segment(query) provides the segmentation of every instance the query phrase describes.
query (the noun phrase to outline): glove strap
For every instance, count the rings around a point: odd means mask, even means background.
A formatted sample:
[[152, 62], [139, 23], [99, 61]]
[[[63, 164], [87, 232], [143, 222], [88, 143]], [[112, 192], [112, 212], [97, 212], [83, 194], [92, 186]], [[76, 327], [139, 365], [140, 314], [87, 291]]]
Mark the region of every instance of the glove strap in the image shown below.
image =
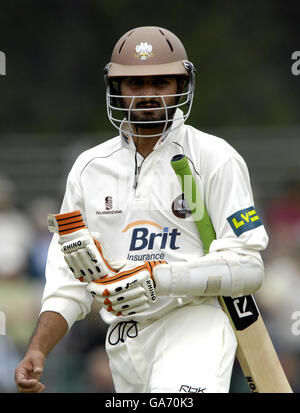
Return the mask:
[[47, 220], [49, 231], [53, 233], [57, 233], [60, 235], [65, 235], [86, 228], [80, 210], [77, 210], [69, 213], [59, 214], [48, 214]]
[[148, 266], [144, 264], [141, 265], [133, 268], [127, 271], [122, 271], [118, 273], [114, 276], [106, 278], [106, 277], [99, 279], [94, 280], [93, 282], [102, 285], [111, 284], [128, 278], [144, 270], [148, 270]]

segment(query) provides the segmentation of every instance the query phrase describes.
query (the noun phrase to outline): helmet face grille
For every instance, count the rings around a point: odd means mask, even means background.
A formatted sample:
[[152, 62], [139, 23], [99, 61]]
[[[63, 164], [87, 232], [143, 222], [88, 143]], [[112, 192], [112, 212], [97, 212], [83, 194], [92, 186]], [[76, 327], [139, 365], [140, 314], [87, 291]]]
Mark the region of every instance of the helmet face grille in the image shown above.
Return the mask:
[[[106, 75], [106, 82], [107, 88], [106, 95], [107, 111], [108, 117], [113, 126], [118, 130], [120, 134], [124, 133], [133, 137], [160, 137], [168, 134], [171, 126], [176, 120], [177, 128], [189, 117], [193, 100], [195, 83], [195, 72], [192, 63], [185, 62], [187, 70], [190, 70], [190, 77], [184, 90], [179, 93], [171, 95], [124, 96], [120, 94], [120, 87], [115, 85], [118, 81], [109, 80]], [[159, 120], [139, 121], [134, 119], [133, 114], [140, 111], [147, 112], [159, 111], [164, 112], [164, 116]], [[134, 107], [137, 98], [142, 99], [148, 99], [154, 98], [161, 101], [160, 106], [140, 109]], [[163, 132], [144, 135], [137, 133], [137, 127], [148, 128], [156, 127], [163, 127]], [[174, 102], [171, 106], [166, 103], [166, 98], [174, 97]], [[123, 103], [124, 99], [131, 102], [127, 109]], [[171, 129], [174, 130], [174, 125]]]
[[[163, 28], [151, 26], [146, 26], [133, 29], [123, 35], [116, 44], [112, 53], [111, 62], [106, 66], [105, 71], [107, 111], [111, 123], [118, 129], [121, 134], [126, 128], [126, 133], [132, 136], [145, 136], [150, 137], [157, 136], [161, 136], [161, 133], [156, 135], [140, 135], [135, 132], [136, 128], [135, 126], [139, 124], [145, 128], [150, 127], [155, 123], [159, 126], [163, 125], [163, 134], [168, 133], [168, 129], [174, 120], [180, 120], [185, 121], [190, 113], [194, 93], [195, 71], [193, 64], [188, 61], [186, 52], [184, 47], [180, 40], [171, 32]], [[155, 109], [151, 108], [142, 110], [159, 110], [165, 113], [164, 119], [159, 121], [143, 121], [137, 122], [132, 120], [134, 113], [137, 109], [131, 109], [134, 107], [136, 96], [121, 96], [117, 89], [112, 86], [112, 82], [114, 78], [130, 77], [133, 76], [183, 76], [188, 80], [184, 91], [175, 95], [165, 95], [155, 96], [155, 98], [160, 98], [161, 107]], [[166, 105], [166, 97], [175, 96], [175, 104], [170, 105]], [[123, 104], [124, 97], [131, 102], [130, 106], [127, 110]], [[182, 111], [177, 109], [185, 109], [185, 112]], [[145, 98], [151, 98], [151, 96], [145, 96]]]

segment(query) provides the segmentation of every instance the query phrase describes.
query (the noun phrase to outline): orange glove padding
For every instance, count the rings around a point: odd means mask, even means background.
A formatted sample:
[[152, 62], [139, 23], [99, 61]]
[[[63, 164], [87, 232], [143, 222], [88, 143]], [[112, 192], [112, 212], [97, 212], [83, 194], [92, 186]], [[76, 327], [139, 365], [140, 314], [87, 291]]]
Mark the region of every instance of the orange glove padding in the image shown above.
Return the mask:
[[127, 263], [117, 274], [112, 277], [106, 277], [88, 284], [87, 289], [94, 296], [96, 300], [100, 302], [107, 311], [113, 313], [117, 316], [130, 316], [148, 309], [152, 303], [156, 302], [155, 285], [152, 273], [153, 268], [157, 265], [165, 263], [164, 261], [149, 261], [139, 262], [127, 261]]
[[63, 214], [48, 215], [48, 227], [51, 232], [55, 232], [59, 234], [59, 243], [64, 254], [64, 258], [70, 269], [76, 278], [84, 282], [89, 282], [103, 277], [115, 275], [118, 272], [108, 262], [104, 256], [100, 242], [88, 230], [85, 225], [79, 210]]

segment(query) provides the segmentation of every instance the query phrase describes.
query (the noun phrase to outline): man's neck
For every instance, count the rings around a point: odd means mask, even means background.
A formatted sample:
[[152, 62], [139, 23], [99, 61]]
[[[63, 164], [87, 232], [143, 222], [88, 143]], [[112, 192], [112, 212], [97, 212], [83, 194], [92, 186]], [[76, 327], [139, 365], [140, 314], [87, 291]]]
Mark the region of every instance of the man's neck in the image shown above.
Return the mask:
[[155, 145], [160, 138], [160, 136], [154, 137], [150, 137], [144, 136], [146, 137], [133, 137], [134, 142], [138, 152], [139, 153], [145, 158], [152, 152]]
[[139, 153], [145, 158], [152, 152], [155, 145], [160, 139], [165, 131], [170, 129], [172, 122], [171, 120], [166, 127], [160, 127], [148, 129], [137, 128], [135, 124], [134, 127], [135, 133], [139, 135], [144, 135], [139, 137], [133, 135], [133, 140], [137, 149], [138, 153]]

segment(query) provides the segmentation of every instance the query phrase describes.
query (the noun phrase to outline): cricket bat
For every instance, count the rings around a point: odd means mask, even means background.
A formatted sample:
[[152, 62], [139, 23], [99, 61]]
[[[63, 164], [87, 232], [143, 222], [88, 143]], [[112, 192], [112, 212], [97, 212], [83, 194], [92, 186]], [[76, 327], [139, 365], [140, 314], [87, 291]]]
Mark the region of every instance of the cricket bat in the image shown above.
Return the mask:
[[[291, 393], [293, 392], [286, 377], [262, 318], [252, 295], [238, 297], [240, 298], [222, 297], [218, 297], [220, 305], [228, 317], [236, 336], [238, 346], [237, 347], [236, 356], [252, 393]], [[171, 161], [171, 165], [181, 184], [183, 193], [191, 211], [201, 239], [204, 249], [204, 254], [208, 253], [210, 244], [216, 237], [213, 226], [203, 201], [197, 188], [196, 182], [191, 171], [188, 160], [185, 155], [175, 155]], [[188, 180], [184, 177], [190, 176]], [[188, 182], [188, 186], [184, 184]]]

